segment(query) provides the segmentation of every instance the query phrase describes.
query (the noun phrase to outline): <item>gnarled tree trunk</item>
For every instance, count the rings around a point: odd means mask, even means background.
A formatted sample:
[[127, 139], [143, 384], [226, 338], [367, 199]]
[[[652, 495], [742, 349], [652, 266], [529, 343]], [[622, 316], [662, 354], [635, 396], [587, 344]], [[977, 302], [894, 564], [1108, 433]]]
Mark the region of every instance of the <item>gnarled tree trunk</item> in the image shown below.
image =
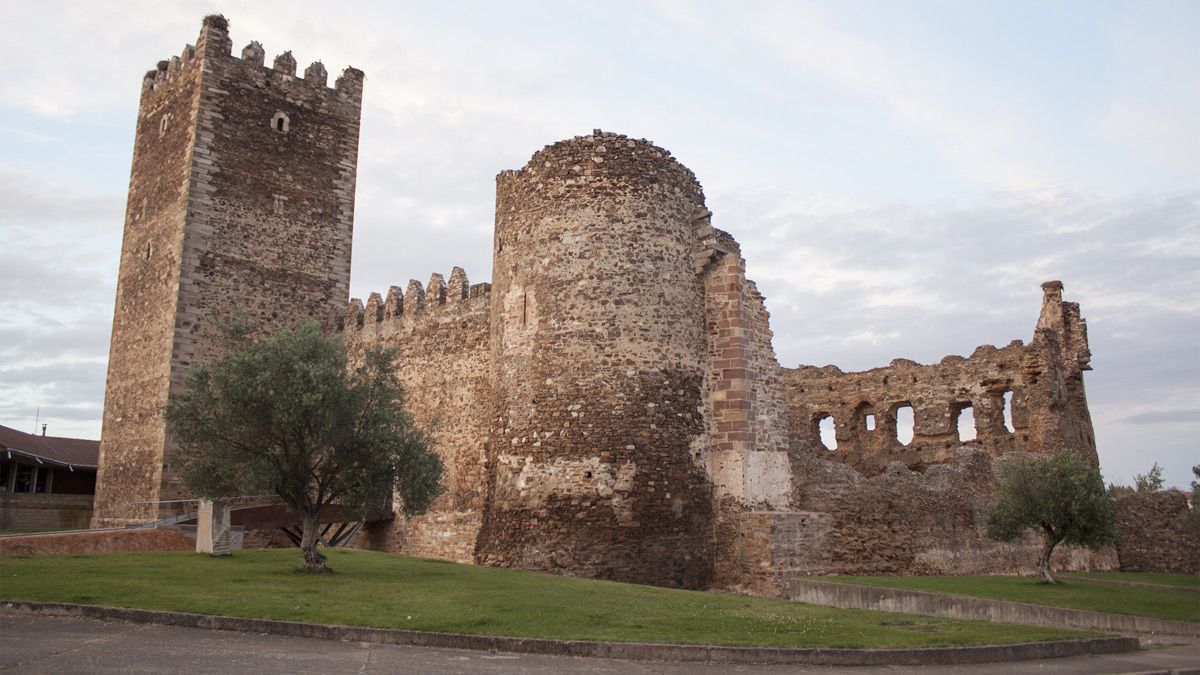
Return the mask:
[[1043, 526], [1044, 532], [1044, 545], [1039, 559], [1038, 568], [1039, 573], [1047, 583], [1054, 584], [1058, 583], [1051, 569], [1051, 558], [1053, 551], [1056, 546], [1063, 538], [1054, 532], [1053, 529], [1047, 526]]
[[321, 573], [328, 571], [325, 565], [326, 557], [318, 550], [319, 538], [319, 513], [305, 513], [301, 515], [302, 525], [301, 547], [302, 557], [299, 569], [306, 572]]

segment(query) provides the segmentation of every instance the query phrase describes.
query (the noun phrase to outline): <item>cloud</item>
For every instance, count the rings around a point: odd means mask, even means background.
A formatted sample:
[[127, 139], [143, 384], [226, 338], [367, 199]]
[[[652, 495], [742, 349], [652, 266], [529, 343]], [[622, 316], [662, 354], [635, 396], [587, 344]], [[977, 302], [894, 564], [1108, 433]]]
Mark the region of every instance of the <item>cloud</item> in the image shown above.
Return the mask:
[[1120, 421], [1124, 423], [1138, 425], [1177, 424], [1188, 424], [1195, 425], [1196, 421], [1200, 419], [1200, 408], [1192, 408], [1190, 409], [1177, 409], [1145, 412], [1121, 418]]

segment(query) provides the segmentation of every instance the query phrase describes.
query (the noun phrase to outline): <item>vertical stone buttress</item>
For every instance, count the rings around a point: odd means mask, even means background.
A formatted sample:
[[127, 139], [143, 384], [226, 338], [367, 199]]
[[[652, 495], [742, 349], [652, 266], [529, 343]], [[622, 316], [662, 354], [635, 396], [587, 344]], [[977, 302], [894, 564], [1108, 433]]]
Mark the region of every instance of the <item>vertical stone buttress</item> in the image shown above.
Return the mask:
[[524, 168], [498, 175], [491, 320], [494, 397], [493, 429], [487, 453], [491, 481], [476, 556], [480, 562], [663, 585], [704, 587], [711, 577], [712, 492], [702, 468], [691, 457], [706, 433], [701, 409], [706, 347], [703, 289], [694, 266], [695, 214], [703, 208], [703, 192], [691, 172], [649, 142], [598, 132], [552, 145], [535, 154]]
[[111, 343], [93, 527], [152, 521], [161, 516], [157, 502], [180, 495], [170, 469], [170, 453], [161, 411], [170, 393], [179, 389], [191, 364], [214, 358], [219, 320], [240, 309], [268, 331], [309, 316], [327, 320], [345, 307], [348, 297], [354, 198], [363, 73], [349, 67], [330, 89], [324, 67], [315, 62], [299, 78], [290, 52], [277, 57], [272, 68], [264, 67], [262, 46], [251, 42], [239, 58], [232, 56], [226, 20], [219, 15], [205, 18], [197, 44], [145, 75], [139, 110]]

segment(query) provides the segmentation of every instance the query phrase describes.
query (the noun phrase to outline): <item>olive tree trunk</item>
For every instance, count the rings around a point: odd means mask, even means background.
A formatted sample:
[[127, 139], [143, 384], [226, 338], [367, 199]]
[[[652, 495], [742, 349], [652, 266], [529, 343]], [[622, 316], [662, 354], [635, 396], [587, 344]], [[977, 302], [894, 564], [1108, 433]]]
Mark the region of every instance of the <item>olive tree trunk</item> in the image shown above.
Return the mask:
[[301, 550], [302, 556], [299, 569], [306, 572], [321, 573], [327, 571], [325, 564], [326, 558], [318, 549], [319, 539], [319, 512], [302, 514], [302, 527]]
[[1057, 584], [1058, 582], [1052, 571], [1051, 564], [1051, 557], [1054, 549], [1058, 543], [1062, 540], [1062, 536], [1058, 535], [1050, 528], [1044, 526], [1044, 542], [1042, 551], [1039, 558], [1038, 567], [1039, 573], [1045, 582], [1051, 584]]

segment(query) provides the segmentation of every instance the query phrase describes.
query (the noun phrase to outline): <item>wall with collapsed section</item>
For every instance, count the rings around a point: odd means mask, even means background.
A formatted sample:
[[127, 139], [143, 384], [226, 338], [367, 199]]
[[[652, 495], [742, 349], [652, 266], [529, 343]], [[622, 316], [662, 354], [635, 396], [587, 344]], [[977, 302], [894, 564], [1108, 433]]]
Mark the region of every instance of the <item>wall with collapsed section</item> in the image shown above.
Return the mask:
[[[1028, 346], [1018, 340], [1005, 347], [980, 346], [970, 357], [949, 356], [933, 366], [897, 358], [887, 367], [847, 374], [834, 366], [789, 368], [784, 374], [791, 439], [796, 451], [842, 462], [869, 476], [879, 474], [894, 460], [916, 471], [952, 459], [960, 446], [983, 448], [995, 458], [1009, 452], [1051, 453], [1069, 448], [1098, 463], [1095, 445], [1081, 374], [1090, 368], [1085, 326], [1077, 304], [1061, 302], [1062, 284], [1056, 281], [1043, 284], [1043, 305], [1035, 335]], [[914, 419], [911, 440], [898, 438], [898, 413], [907, 408]], [[820, 437], [819, 424], [830, 417], [836, 429], [836, 442], [827, 446]], [[960, 434], [959, 415], [974, 417], [974, 433]]]

